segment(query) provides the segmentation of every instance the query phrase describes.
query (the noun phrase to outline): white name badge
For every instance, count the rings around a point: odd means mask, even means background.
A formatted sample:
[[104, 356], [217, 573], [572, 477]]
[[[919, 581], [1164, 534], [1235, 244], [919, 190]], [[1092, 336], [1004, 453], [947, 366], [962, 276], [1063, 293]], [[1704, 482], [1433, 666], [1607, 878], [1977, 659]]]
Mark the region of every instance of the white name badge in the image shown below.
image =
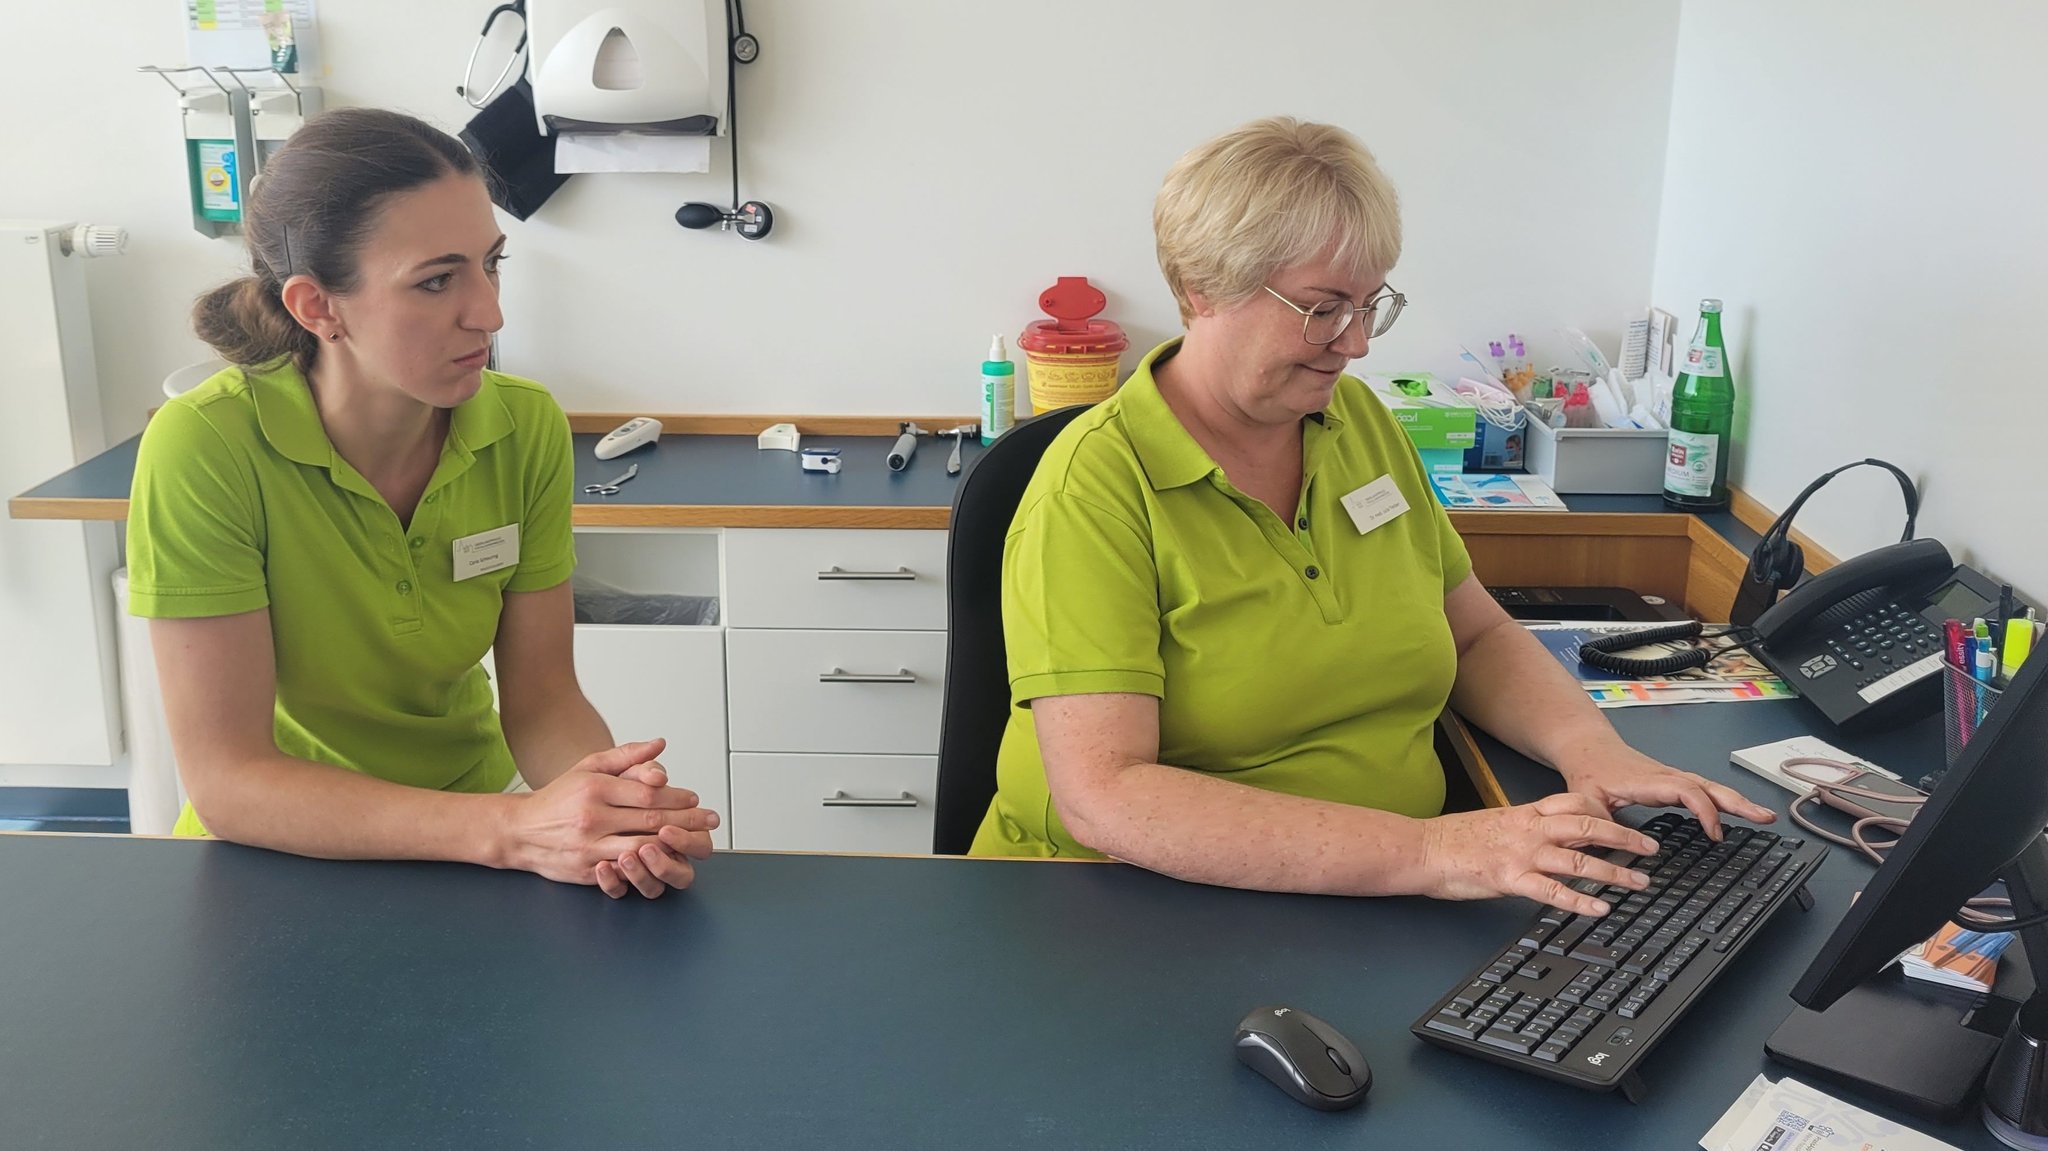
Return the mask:
[[459, 581], [516, 565], [519, 558], [520, 525], [516, 523], [456, 539], [453, 544], [453, 572], [455, 581]]
[[1408, 511], [1409, 505], [1390, 474], [1356, 489], [1342, 498], [1342, 505], [1350, 516], [1360, 534], [1365, 534]]

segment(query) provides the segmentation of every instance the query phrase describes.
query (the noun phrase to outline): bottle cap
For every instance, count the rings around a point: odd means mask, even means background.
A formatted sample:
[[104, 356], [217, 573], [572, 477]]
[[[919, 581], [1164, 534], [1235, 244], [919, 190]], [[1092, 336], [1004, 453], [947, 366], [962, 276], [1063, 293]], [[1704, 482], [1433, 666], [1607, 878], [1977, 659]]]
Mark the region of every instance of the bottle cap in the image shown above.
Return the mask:
[[1702, 299], [1701, 306], [1702, 313], [1710, 313], [1717, 314], [1721, 312], [1722, 308], [1722, 300], [1712, 298]]
[[993, 336], [990, 350], [986, 358], [991, 362], [1000, 362], [1008, 359], [1002, 334], [998, 333]]

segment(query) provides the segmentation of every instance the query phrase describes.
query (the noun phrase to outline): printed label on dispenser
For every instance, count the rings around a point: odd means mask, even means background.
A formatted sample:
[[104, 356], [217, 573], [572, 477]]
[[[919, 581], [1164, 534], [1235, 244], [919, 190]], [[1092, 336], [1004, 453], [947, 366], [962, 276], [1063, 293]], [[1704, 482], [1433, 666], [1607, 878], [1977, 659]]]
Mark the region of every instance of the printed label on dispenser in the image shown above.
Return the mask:
[[198, 141], [196, 147], [199, 171], [201, 206], [204, 211], [234, 213], [238, 207], [238, 190], [235, 175], [236, 157], [234, 143], [224, 141]]

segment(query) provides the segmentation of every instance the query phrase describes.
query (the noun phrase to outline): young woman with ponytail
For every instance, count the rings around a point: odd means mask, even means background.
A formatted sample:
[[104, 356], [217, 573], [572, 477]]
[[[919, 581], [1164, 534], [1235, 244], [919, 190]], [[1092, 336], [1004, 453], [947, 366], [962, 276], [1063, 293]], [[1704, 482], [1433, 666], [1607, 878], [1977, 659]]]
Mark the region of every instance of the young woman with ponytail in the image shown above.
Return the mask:
[[[268, 162], [244, 209], [251, 273], [204, 294], [193, 311], [196, 332], [233, 366], [170, 402], [152, 419], [140, 446], [128, 531], [131, 611], [148, 618], [187, 805], [177, 829], [314, 857], [461, 860], [652, 897], [690, 882], [719, 819], [686, 790], [668, 786], [659, 740], [619, 745], [578, 687], [572, 661], [571, 435], [561, 409], [540, 385], [485, 369], [492, 334], [502, 325], [497, 282], [505, 248], [477, 162], [457, 139], [398, 112], [348, 108], [313, 119]], [[502, 712], [478, 661], [493, 651]]]

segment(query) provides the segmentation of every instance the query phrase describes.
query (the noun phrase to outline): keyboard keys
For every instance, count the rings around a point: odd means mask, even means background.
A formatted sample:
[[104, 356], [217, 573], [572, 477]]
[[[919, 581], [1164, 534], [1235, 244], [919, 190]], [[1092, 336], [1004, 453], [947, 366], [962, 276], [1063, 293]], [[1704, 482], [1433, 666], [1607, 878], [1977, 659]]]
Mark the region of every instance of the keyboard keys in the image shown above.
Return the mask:
[[1570, 953], [1570, 958], [1583, 962], [1608, 967], [1615, 967], [1630, 954], [1632, 948], [1625, 946], [1604, 946], [1589, 942], [1581, 944]]
[[1453, 1013], [1446, 1011], [1433, 1016], [1426, 1025], [1431, 1029], [1462, 1036], [1469, 1039], [1476, 1039], [1487, 1030], [1487, 1022], [1462, 1018]]
[[[1588, 1073], [1573, 1051], [1607, 1052], [1596, 1064], [1602, 1084], [1618, 1079], [1673, 1021], [1697, 988], [1717, 974], [1721, 960], [1803, 879], [1819, 851], [1796, 839], [1730, 823], [1721, 841], [1710, 840], [1692, 818], [1670, 811], [1645, 822], [1640, 830], [1659, 843], [1654, 853], [1636, 858], [1616, 852], [1608, 857], [1652, 877], [1649, 889], [1639, 892], [1582, 878], [1569, 886], [1607, 902], [1611, 913], [1593, 918], [1548, 908], [1527, 922], [1508, 946], [1439, 1008], [1416, 1023], [1415, 1032], [1445, 1046], [1480, 1045], [1498, 1060], [1549, 1069], [1569, 1066]], [[1654, 1011], [1664, 993], [1683, 975], [1687, 982], [1664, 1011]]]

